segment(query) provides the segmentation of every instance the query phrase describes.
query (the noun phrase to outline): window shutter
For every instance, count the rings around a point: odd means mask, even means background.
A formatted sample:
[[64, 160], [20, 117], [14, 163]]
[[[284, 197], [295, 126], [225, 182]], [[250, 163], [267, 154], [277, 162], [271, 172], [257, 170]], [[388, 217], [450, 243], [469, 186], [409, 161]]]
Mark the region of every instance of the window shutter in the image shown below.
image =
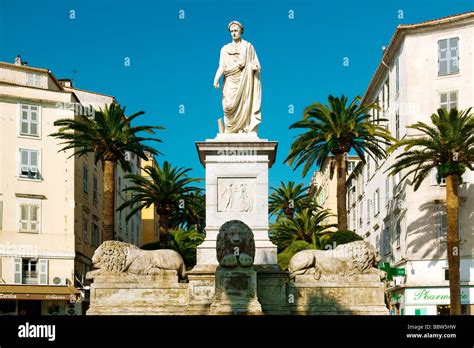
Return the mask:
[[28, 151], [26, 150], [20, 150], [21, 164], [21, 170], [23, 173], [24, 169], [27, 169], [29, 165]]
[[32, 175], [33, 176], [37, 176], [38, 170], [38, 152], [36, 151], [29, 151], [30, 157], [30, 164], [29, 168]]
[[39, 259], [38, 264], [39, 262], [39, 284], [48, 284], [48, 259]]
[[28, 132], [32, 135], [38, 135], [38, 107], [36, 106], [30, 106], [30, 132]]
[[[440, 213], [439, 218], [439, 236], [442, 237], [446, 236], [447, 234], [447, 218], [446, 211], [442, 210]], [[441, 208], [444, 209], [444, 208], [445, 207]]]
[[39, 221], [38, 216], [39, 206], [37, 205], [31, 204], [33, 205], [29, 205], [30, 213], [29, 219], [30, 225], [30, 230], [33, 231], [38, 231], [39, 229], [38, 223]]
[[26, 105], [22, 105], [21, 108], [21, 134], [28, 134], [29, 129], [29, 125], [28, 106]]
[[15, 258], [14, 261], [14, 283], [17, 284], [22, 284], [22, 258]]
[[456, 38], [450, 38], [449, 41], [449, 73], [454, 73], [459, 72], [459, 67], [458, 46], [459, 38], [455, 37]]
[[438, 41], [438, 74], [440, 75], [444, 75], [448, 74], [448, 56], [447, 39], [443, 39]]

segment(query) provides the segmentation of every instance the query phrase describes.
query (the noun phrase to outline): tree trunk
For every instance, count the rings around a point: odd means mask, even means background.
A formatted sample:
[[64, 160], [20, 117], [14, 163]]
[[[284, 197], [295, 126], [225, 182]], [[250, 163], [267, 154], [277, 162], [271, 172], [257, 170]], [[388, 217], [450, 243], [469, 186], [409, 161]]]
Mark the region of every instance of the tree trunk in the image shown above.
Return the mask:
[[456, 174], [451, 174], [446, 177], [446, 197], [447, 219], [447, 253], [449, 273], [450, 297], [450, 315], [461, 315], [460, 273], [460, 256], [458, 232], [458, 212], [459, 200], [458, 196], [459, 182], [459, 176]]
[[106, 160], [103, 166], [104, 169], [103, 174], [104, 185], [103, 206], [103, 241], [115, 239], [115, 231], [114, 227], [115, 217], [115, 162], [110, 161]]
[[338, 225], [337, 223], [338, 230], [348, 230], [347, 219], [346, 196], [346, 153], [341, 154], [336, 154], [336, 161], [337, 183], [337, 211]]
[[160, 226], [160, 236], [163, 235], [167, 234], [169, 229], [169, 215], [165, 214], [161, 215], [160, 216], [159, 224]]

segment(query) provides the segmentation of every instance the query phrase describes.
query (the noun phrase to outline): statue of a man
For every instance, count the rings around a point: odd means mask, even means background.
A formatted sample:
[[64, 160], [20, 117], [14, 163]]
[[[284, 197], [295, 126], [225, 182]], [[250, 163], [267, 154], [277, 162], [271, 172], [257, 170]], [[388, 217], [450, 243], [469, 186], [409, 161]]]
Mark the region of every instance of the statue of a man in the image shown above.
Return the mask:
[[225, 133], [246, 133], [257, 132], [258, 125], [261, 121], [261, 90], [260, 73], [261, 67], [255, 49], [251, 43], [242, 39], [241, 36], [244, 32], [244, 28], [242, 24], [236, 21], [231, 21], [228, 26], [233, 41], [223, 47], [220, 52], [219, 66], [214, 79], [214, 87], [219, 89], [219, 81], [222, 75], [224, 75], [222, 102], [224, 112], [225, 128]]

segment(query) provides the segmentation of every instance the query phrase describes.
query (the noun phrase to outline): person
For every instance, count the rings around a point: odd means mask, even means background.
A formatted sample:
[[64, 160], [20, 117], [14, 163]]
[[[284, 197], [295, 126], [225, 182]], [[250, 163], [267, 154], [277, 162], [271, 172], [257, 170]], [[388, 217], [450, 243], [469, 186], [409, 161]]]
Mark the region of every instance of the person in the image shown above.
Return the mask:
[[233, 41], [223, 46], [220, 52], [219, 66], [214, 79], [214, 88], [220, 88], [219, 81], [223, 74], [224, 78], [222, 92], [222, 105], [224, 113], [225, 129], [225, 133], [257, 133], [258, 125], [261, 121], [261, 84], [260, 77], [261, 67], [255, 50], [252, 44], [241, 37], [244, 31], [243, 25], [237, 21], [231, 21], [228, 26]]

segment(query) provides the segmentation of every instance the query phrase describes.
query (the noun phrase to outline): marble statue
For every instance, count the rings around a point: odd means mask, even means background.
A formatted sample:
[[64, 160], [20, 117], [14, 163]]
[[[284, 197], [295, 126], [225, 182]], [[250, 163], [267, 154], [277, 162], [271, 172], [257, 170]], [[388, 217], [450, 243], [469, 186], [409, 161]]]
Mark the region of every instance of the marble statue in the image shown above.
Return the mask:
[[231, 220], [223, 224], [220, 228], [216, 243], [217, 259], [221, 267], [228, 268], [240, 266], [245, 267], [249, 267], [253, 265], [255, 253], [255, 245], [253, 233], [247, 225], [241, 221], [237, 220]]
[[233, 41], [223, 46], [220, 52], [219, 66], [214, 79], [214, 88], [220, 88], [219, 81], [223, 74], [224, 78], [222, 93], [222, 104], [224, 113], [225, 127], [225, 133], [257, 133], [258, 124], [261, 122], [261, 86], [260, 75], [261, 67], [255, 49], [251, 43], [240, 38], [244, 31], [243, 25], [236, 21], [231, 21], [228, 26]]
[[166, 249], [154, 250], [143, 250], [134, 245], [118, 241], [105, 241], [95, 250], [92, 260], [94, 266], [99, 269], [87, 273], [87, 278], [91, 279], [99, 275], [114, 273], [119, 274], [151, 275], [160, 274], [165, 270], [170, 270], [177, 271], [178, 275], [182, 280], [185, 276], [185, 265], [183, 259], [180, 254], [173, 250]]
[[290, 273], [290, 277], [293, 278], [298, 275], [313, 275], [315, 280], [322, 279], [333, 276], [350, 276], [364, 274], [379, 274], [382, 280], [386, 273], [376, 268], [381, 259], [376, 250], [372, 245], [365, 241], [355, 241], [350, 243], [339, 245], [334, 249], [330, 250], [304, 250], [297, 253], [291, 258], [288, 267]]

